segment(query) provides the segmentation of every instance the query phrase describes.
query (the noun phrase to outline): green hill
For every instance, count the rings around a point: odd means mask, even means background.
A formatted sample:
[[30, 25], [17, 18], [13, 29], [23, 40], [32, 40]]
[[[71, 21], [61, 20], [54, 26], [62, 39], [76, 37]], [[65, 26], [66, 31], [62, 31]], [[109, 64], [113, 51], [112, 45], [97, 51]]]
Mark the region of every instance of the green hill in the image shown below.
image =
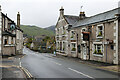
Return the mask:
[[54, 31], [49, 30], [35, 26], [25, 25], [21, 25], [21, 29], [25, 32], [23, 33], [26, 34], [29, 36], [39, 36], [43, 35], [50, 36], [54, 36], [54, 34], [55, 36]]

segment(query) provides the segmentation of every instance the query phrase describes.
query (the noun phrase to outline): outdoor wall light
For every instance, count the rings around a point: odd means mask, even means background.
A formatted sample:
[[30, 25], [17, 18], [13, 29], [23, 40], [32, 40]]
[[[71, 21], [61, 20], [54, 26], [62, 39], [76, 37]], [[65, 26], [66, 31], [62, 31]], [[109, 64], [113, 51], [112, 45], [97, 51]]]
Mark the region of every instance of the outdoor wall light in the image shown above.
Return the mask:
[[95, 26], [92, 26], [92, 30], [94, 27]]

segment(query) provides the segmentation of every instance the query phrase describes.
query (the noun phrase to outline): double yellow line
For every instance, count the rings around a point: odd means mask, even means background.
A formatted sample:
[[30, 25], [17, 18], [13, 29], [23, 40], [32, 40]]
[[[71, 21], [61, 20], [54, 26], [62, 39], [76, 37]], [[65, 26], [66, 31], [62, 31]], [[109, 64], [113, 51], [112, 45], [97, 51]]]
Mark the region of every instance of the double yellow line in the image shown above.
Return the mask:
[[22, 67], [19, 67], [27, 74], [28, 78], [33, 79], [33, 77], [28, 70]]

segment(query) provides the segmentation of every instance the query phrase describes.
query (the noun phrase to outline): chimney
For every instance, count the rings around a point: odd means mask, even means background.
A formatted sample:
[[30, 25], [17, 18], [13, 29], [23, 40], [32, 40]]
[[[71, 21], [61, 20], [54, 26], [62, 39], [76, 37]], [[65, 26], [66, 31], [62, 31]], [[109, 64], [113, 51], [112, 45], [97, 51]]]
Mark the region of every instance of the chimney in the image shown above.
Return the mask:
[[60, 16], [63, 16], [64, 14], [64, 12], [63, 5], [59, 11], [60, 11]]
[[17, 18], [17, 27], [21, 28], [20, 27], [20, 13], [18, 11]]
[[87, 16], [85, 16], [85, 12], [80, 12], [79, 18], [82, 19], [83, 19]]
[[1, 4], [0, 6], [0, 13], [1, 11]]

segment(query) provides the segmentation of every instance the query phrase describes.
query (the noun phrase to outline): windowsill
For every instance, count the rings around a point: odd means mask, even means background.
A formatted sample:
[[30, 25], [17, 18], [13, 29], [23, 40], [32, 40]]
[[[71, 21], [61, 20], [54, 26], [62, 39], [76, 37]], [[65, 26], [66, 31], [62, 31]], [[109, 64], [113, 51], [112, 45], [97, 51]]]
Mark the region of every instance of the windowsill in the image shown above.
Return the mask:
[[59, 37], [59, 35], [56, 35], [56, 37]]
[[65, 35], [61, 35], [63, 36], [67, 36], [66, 33]]
[[103, 55], [97, 54], [93, 54], [94, 56], [99, 57], [103, 57]]
[[102, 39], [104, 37], [101, 36], [99, 36], [95, 38], [99, 38]]
[[61, 50], [61, 52], [66, 52], [62, 50]]
[[69, 39], [72, 40], [76, 40], [73, 38]]
[[59, 51], [61, 50], [57, 50], [55, 51]]
[[76, 53], [76, 51], [71, 51], [71, 53]]
[[8, 45], [3, 45], [7, 47], [12, 46], [16, 46], [13, 44], [6, 44]]
[[85, 44], [86, 42], [87, 41], [82, 41], [81, 44]]

